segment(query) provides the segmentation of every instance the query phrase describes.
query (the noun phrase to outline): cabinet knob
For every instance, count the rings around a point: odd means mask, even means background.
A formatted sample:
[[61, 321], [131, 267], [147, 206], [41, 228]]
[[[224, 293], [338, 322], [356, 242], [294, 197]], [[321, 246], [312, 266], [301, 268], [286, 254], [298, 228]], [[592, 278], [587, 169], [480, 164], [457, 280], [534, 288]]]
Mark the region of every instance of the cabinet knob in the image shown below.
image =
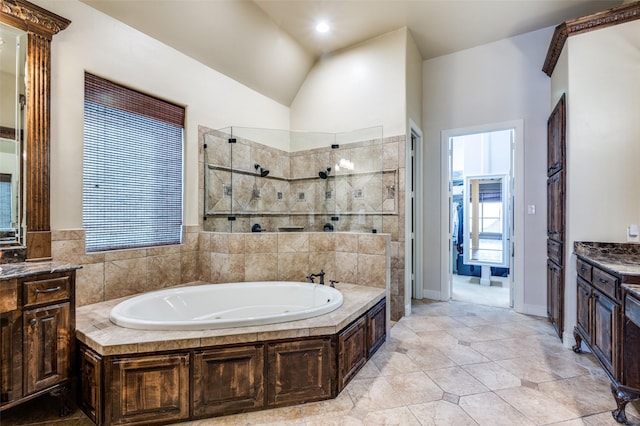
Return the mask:
[[35, 318], [33, 320], [32, 318], [29, 322], [29, 324], [33, 326], [34, 325], [36, 325], [37, 321]]

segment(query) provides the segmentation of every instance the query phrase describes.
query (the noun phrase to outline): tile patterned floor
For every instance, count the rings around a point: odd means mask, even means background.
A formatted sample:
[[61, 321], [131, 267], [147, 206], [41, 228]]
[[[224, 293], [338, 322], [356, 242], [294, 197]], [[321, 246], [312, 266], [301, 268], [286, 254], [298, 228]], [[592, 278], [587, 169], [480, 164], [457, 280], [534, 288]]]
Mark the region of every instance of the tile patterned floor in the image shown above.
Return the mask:
[[[611, 396], [607, 377], [590, 354], [578, 355], [563, 347], [546, 320], [518, 314], [506, 309], [456, 302], [423, 302], [414, 303], [412, 316], [403, 318], [394, 325], [387, 341], [336, 399], [297, 406], [184, 423], [180, 426], [239, 425], [298, 425], [302, 426], [331, 425], [403, 425], [455, 426], [474, 425], [508, 426], [529, 425], [596, 426], [617, 425], [610, 413], [615, 404]], [[54, 402], [44, 398], [2, 413], [0, 423], [6, 425], [88, 426], [93, 424], [79, 411], [64, 419], [57, 418]], [[632, 424], [640, 424], [639, 405], [627, 407], [627, 414]]]

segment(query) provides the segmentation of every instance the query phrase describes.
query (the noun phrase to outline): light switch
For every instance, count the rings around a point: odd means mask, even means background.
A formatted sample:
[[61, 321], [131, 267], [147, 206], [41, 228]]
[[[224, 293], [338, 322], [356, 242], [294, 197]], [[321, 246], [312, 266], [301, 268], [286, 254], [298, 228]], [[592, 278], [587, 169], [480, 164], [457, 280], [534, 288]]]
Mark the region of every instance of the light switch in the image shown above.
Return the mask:
[[531, 215], [535, 214], [535, 209], [536, 211], [535, 205], [528, 205], [527, 208], [527, 212], [530, 216]]

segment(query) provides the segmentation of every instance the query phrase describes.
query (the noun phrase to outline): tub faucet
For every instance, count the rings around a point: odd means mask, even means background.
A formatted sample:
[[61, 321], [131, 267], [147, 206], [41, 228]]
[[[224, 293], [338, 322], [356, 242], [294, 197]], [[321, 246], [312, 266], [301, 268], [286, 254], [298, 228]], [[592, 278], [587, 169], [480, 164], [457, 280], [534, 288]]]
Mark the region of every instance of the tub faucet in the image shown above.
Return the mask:
[[326, 284], [324, 282], [325, 273], [322, 269], [320, 272], [321, 273], [313, 274], [313, 273], [307, 276], [306, 278], [312, 283], [314, 283], [314, 278], [319, 276], [320, 280], [319, 284], [322, 285]]

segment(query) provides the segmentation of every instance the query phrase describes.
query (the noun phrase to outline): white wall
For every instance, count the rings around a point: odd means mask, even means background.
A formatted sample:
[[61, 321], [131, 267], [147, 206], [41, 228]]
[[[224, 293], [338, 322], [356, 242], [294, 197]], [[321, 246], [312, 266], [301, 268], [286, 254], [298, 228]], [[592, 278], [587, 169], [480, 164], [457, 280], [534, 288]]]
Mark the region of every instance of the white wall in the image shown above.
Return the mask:
[[336, 133], [383, 125], [384, 137], [405, 134], [406, 130], [405, 67], [405, 59], [407, 28], [402, 28], [321, 58], [313, 67], [291, 105], [291, 129], [297, 131], [311, 131]]
[[567, 87], [567, 175], [566, 256], [568, 260], [565, 275], [565, 338], [565, 343], [573, 340], [572, 333], [576, 316], [576, 289], [575, 258], [572, 254], [574, 241], [626, 242], [626, 228], [632, 223], [640, 223], [640, 197], [637, 192], [640, 185], [640, 48], [640, 21], [634, 21], [570, 37], [567, 41], [558, 65], [553, 74], [554, 99], [556, 89]]
[[[421, 130], [422, 124], [422, 86], [423, 88], [422, 76], [423, 60], [418, 48], [410, 32], [407, 32], [406, 45], [406, 96], [406, 103], [407, 121], [411, 120], [418, 125]], [[410, 128], [407, 128], [406, 134], [410, 136]]]
[[51, 230], [76, 229], [82, 228], [82, 157], [83, 135], [83, 86], [85, 70], [114, 81], [185, 106], [187, 110], [185, 132], [185, 225], [198, 225], [198, 124], [217, 129], [229, 126], [259, 127], [289, 129], [289, 109], [159, 42], [111, 18], [76, 0], [35, 0], [36, 4], [73, 21], [68, 28], [55, 36], [52, 45], [51, 156]]
[[553, 30], [547, 27], [541, 30], [425, 61], [423, 68], [423, 126], [426, 149], [424, 155], [424, 219], [425, 253], [423, 266], [425, 294], [436, 295], [440, 293], [441, 274], [445, 274], [441, 267], [442, 256], [448, 256], [442, 249], [441, 220], [442, 204], [441, 160], [442, 156], [441, 131], [515, 120], [524, 120], [524, 199], [519, 201], [523, 205], [536, 204], [536, 214], [523, 217], [524, 229], [520, 231], [524, 239], [524, 311], [539, 314], [546, 313], [546, 122], [549, 112], [550, 80], [541, 70]]

